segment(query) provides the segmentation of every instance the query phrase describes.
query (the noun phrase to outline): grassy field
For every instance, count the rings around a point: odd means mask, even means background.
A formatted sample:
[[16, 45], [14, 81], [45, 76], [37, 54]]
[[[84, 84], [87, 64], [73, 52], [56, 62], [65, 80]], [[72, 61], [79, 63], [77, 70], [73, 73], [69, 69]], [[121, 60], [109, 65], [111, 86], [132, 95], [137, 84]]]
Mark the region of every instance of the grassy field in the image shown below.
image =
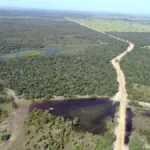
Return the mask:
[[150, 32], [150, 25], [148, 24], [143, 24], [139, 22], [133, 21], [125, 21], [115, 20], [111, 19], [113, 20], [103, 19], [77, 19], [79, 20], [73, 19], [74, 21], [91, 29], [92, 29], [102, 32]]

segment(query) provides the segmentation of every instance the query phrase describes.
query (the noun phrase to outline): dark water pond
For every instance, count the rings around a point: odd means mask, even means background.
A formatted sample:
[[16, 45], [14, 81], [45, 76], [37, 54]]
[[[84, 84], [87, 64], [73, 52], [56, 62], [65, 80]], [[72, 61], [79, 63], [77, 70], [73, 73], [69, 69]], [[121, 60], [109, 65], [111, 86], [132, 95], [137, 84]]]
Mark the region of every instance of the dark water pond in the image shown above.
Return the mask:
[[80, 121], [78, 130], [87, 132], [86, 131], [96, 134], [101, 134], [107, 131], [106, 125], [105, 122], [107, 118], [111, 118], [113, 124], [114, 114], [119, 104], [117, 103], [113, 105], [112, 101], [111, 101], [108, 99], [102, 99], [98, 98], [100, 99], [79, 99], [75, 100], [55, 101], [38, 103], [36, 102], [32, 104], [29, 108], [29, 111], [31, 111], [35, 108], [41, 109], [44, 110], [49, 110], [50, 113], [57, 116], [64, 116], [64, 118], [74, 119], [72, 118], [77, 117], [78, 117]]
[[132, 122], [134, 115], [134, 114], [129, 107], [128, 109], [127, 107], [126, 112], [126, 130], [125, 139], [124, 143], [127, 144], [129, 143], [129, 139], [132, 132]]

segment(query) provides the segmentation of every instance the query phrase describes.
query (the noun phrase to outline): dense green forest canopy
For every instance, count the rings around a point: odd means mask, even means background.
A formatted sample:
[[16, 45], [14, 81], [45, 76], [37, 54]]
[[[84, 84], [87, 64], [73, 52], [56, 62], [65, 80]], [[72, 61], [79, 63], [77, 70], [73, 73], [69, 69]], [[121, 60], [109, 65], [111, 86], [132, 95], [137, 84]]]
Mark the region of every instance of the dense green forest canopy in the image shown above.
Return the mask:
[[103, 41], [99, 40], [100, 35], [94, 31], [90, 30], [79, 25], [68, 21], [62, 17], [55, 17], [49, 16], [51, 17], [28, 17], [24, 18], [20, 17], [16, 18], [10, 17], [4, 17], [0, 18], [0, 53], [4, 53], [12, 51], [15, 51], [26, 48], [30, 49], [41, 50], [47, 47], [47, 48], [55, 46], [64, 47], [72, 49], [75, 51], [78, 50], [82, 50], [90, 45], [96, 45], [100, 43], [101, 42], [107, 42], [109, 38], [105, 37], [104, 36]]
[[76, 54], [58, 54], [45, 57], [39, 56], [31, 57], [27, 57], [2, 61], [0, 63], [0, 68], [2, 71], [0, 75], [5, 82], [8, 86], [8, 87], [17, 91], [18, 95], [24, 95], [27, 99], [31, 99], [45, 97], [49, 96], [50, 98], [55, 95], [56, 96], [60, 96], [73, 97], [76, 95], [90, 95], [113, 96], [117, 90], [117, 85], [115, 80], [116, 76], [115, 72], [111, 65], [110, 60], [120, 52], [120, 49], [124, 49], [126, 45], [120, 45], [116, 41], [117, 47], [115, 43], [113, 47], [109, 45], [98, 47], [90, 47], [84, 52]]
[[[77, 24], [63, 19], [45, 18], [47, 19], [20, 19], [16, 18], [16, 20], [7, 18], [1, 19], [2, 23], [1, 28], [2, 35], [6, 34], [4, 40], [13, 41], [10, 44], [3, 42], [4, 46], [1, 51], [11, 51], [17, 49], [16, 44], [14, 48], [12, 43], [22, 44], [18, 48], [22, 47], [29, 47], [40, 48], [43, 44], [43, 46], [47, 46], [62, 45], [67, 47], [71, 45], [72, 49], [55, 55], [45, 56], [25, 57], [21, 57], [17, 59], [4, 60], [0, 61], [0, 69], [1, 71], [0, 76], [2, 80], [6, 83], [8, 87], [15, 90], [18, 95], [24, 95], [28, 99], [32, 99], [44, 97], [46, 98], [50, 98], [55, 95], [58, 96], [73, 97], [77, 95], [89, 95], [112, 96], [116, 93], [117, 89], [116, 76], [115, 72], [110, 62], [112, 58], [125, 50], [128, 44], [116, 40], [95, 31], [88, 29]], [[21, 42], [17, 40], [21, 38]]]

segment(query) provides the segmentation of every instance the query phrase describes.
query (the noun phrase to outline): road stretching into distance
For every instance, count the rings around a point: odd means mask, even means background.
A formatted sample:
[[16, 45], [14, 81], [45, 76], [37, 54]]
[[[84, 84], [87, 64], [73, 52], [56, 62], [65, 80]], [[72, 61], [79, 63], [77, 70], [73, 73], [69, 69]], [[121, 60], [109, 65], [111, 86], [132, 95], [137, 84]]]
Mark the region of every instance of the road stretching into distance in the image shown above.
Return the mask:
[[103, 32], [100, 32], [110, 37], [115, 39], [126, 43], [129, 44], [129, 45], [126, 51], [125, 51], [114, 58], [113, 58], [111, 62], [113, 66], [116, 71], [117, 77], [117, 81], [119, 85], [118, 91], [115, 97], [115, 100], [119, 100], [120, 104], [119, 114], [117, 121], [118, 124], [115, 130], [116, 140], [114, 144], [114, 150], [128, 150], [128, 146], [127, 146], [124, 144], [125, 138], [126, 131], [125, 133], [126, 125], [126, 110], [128, 102], [128, 98], [127, 100], [128, 95], [126, 89], [126, 85], [125, 76], [120, 66], [120, 63], [123, 57], [125, 56], [134, 49], [134, 44], [132, 42], [128, 41], [125, 40], [107, 33]]
[[[129, 148], [127, 147], [126, 147], [124, 143], [125, 139], [125, 134], [126, 134], [125, 130], [126, 126], [126, 110], [128, 102], [127, 95], [128, 97], [127, 93], [125, 85], [126, 85], [125, 77], [123, 71], [121, 70], [120, 63], [121, 59], [128, 53], [132, 51], [134, 48], [134, 44], [130, 42], [126, 41], [125, 42], [129, 44], [129, 45], [126, 51], [116, 57], [111, 61], [113, 66], [116, 71], [117, 75], [117, 81], [119, 84], [119, 90], [117, 94], [120, 102], [119, 116], [118, 121], [118, 125], [116, 129], [116, 142], [114, 144], [114, 150], [125, 150]], [[122, 41], [124, 40], [118, 39]]]
[[[113, 66], [116, 71], [117, 77], [117, 81], [119, 85], [117, 94], [115, 95], [114, 100], [114, 101], [117, 100], [120, 102], [120, 106], [118, 114], [117, 123], [118, 123], [115, 130], [116, 140], [114, 144], [114, 150], [128, 150], [128, 146], [125, 146], [124, 142], [125, 136], [126, 118], [126, 110], [128, 102], [127, 95], [128, 97], [127, 93], [125, 85], [126, 85], [125, 76], [121, 68], [120, 63], [123, 57], [127, 55], [127, 53], [131, 52], [134, 48], [134, 44], [132, 42], [124, 40], [110, 34], [106, 34], [108, 33], [98, 31], [99, 32], [117, 40], [127, 43], [129, 45], [126, 51], [120, 54], [111, 60], [111, 62]], [[7, 144], [3, 145], [2, 144], [3, 150], [7, 150], [10, 148], [16, 137], [18, 137], [19, 134], [22, 129], [24, 121], [27, 115], [27, 111], [21, 110], [17, 110], [21, 112], [19, 112], [11, 115], [16, 116], [14, 117], [9, 117], [13, 119], [7, 120], [9, 120], [7, 125], [9, 125], [13, 133], [11, 139]], [[90, 29], [97, 31], [98, 30], [91, 28], [90, 28], [85, 25], [83, 25], [78, 22], [75, 21], [68, 18], [65, 18], [68, 20], [79, 24]], [[8, 90], [8, 93], [12, 95], [16, 100], [18, 99], [14, 93], [10, 90]], [[23, 118], [19, 121], [17, 120], [21, 118]], [[20, 117], [20, 115], [23, 116], [25, 117]], [[25, 113], [25, 115], [22, 114]], [[17, 114], [19, 115], [16, 115]], [[12, 126], [13, 125], [15, 126]]]
[[123, 57], [125, 56], [134, 49], [134, 44], [132, 42], [128, 41], [125, 40], [110, 34], [104, 33], [106, 32], [101, 32], [93, 28], [90, 28], [87, 26], [69, 18], [65, 18], [68, 20], [76, 23], [80, 25], [88, 28], [99, 32], [117, 40], [124, 42], [130, 45], [126, 48], [128, 49], [111, 60], [111, 62], [116, 72], [117, 76], [117, 81], [119, 85], [117, 94], [115, 95], [114, 100], [115, 101], [119, 100], [120, 104], [119, 112], [117, 120], [117, 125], [115, 130], [116, 140], [114, 144], [114, 150], [128, 150], [128, 146], [124, 144], [125, 138], [125, 134], [126, 134], [125, 130], [126, 126], [126, 110], [128, 102], [127, 96], [126, 85], [125, 76], [121, 68], [120, 63]]

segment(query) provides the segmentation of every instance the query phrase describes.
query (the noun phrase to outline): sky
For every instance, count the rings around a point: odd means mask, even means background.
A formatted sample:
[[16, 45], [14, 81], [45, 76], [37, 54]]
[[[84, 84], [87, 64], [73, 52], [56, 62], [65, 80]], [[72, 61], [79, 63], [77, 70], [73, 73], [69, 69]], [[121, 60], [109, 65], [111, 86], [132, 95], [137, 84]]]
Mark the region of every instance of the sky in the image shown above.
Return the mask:
[[0, 8], [32, 8], [41, 9], [60, 10], [68, 10], [87, 11], [92, 11], [111, 12], [127, 13], [142, 14], [150, 14], [150, 0], [0, 0]]

